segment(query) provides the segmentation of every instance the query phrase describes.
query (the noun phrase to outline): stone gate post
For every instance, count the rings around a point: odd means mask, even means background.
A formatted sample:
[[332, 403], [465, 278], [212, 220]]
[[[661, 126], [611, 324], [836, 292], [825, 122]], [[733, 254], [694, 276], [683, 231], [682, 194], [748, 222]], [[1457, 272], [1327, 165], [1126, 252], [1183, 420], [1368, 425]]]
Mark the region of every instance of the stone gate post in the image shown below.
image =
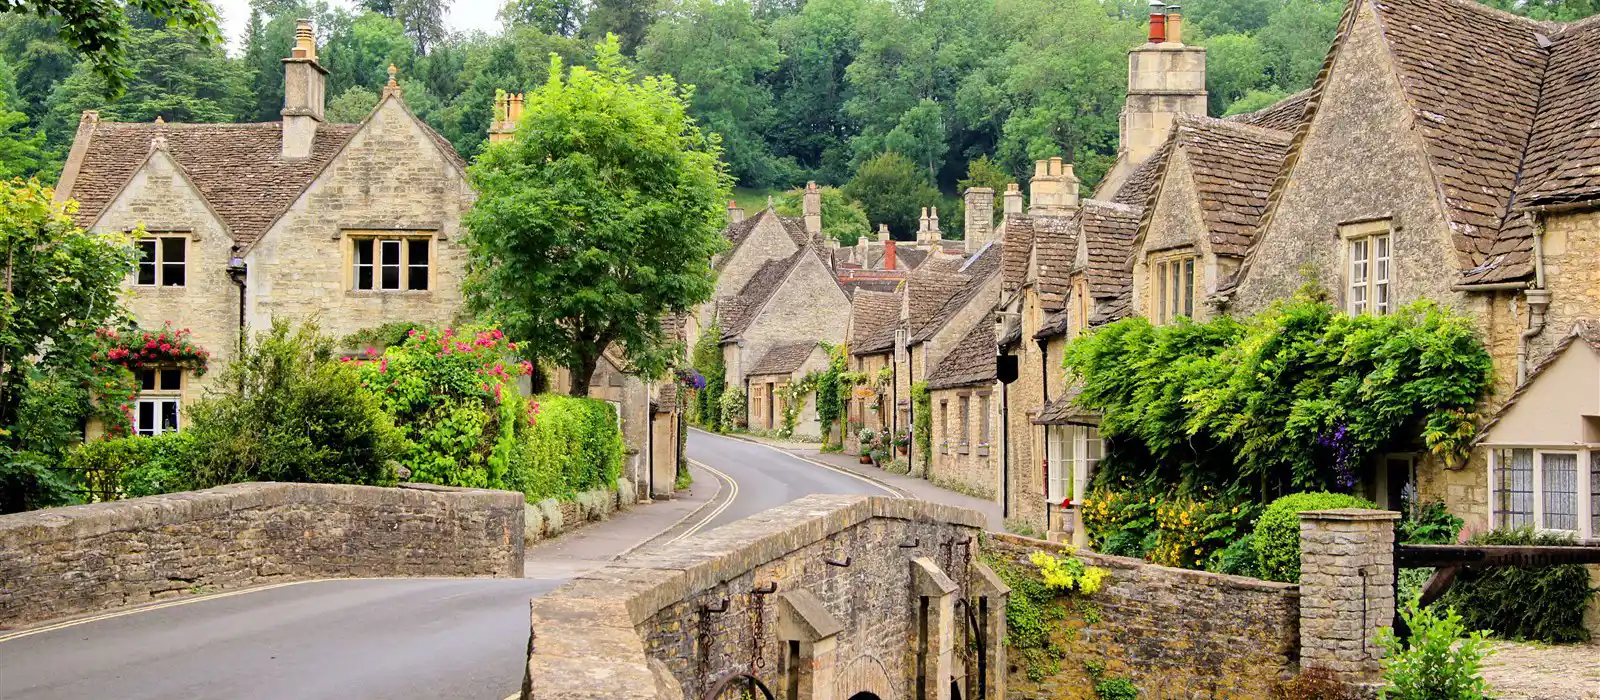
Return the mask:
[[1379, 628], [1391, 625], [1395, 614], [1394, 524], [1400, 516], [1398, 512], [1351, 509], [1300, 512], [1301, 526], [1300, 628], [1302, 669], [1321, 668], [1333, 673], [1336, 679], [1351, 685], [1372, 685], [1381, 681], [1380, 650], [1373, 639]]

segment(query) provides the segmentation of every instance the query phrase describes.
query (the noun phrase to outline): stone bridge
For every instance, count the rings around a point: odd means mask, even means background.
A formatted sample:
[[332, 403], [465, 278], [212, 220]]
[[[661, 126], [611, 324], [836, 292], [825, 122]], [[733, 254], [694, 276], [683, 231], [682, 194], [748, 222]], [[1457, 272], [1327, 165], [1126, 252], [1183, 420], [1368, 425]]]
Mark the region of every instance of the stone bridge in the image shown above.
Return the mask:
[[976, 558], [984, 517], [975, 511], [916, 501], [876, 497], [812, 496], [586, 575], [533, 602], [529, 660], [523, 698], [702, 698], [721, 680], [742, 673], [758, 678], [776, 698], [823, 700], [1004, 698], [1006, 665], [1003, 638], [1008, 588]]

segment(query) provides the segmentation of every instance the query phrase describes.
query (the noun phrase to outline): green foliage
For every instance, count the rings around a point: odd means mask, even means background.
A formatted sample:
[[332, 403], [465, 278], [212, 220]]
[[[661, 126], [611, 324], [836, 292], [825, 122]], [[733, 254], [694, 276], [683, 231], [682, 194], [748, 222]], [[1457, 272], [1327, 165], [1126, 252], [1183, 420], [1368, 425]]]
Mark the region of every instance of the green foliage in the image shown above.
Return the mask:
[[692, 399], [694, 406], [691, 412], [698, 425], [714, 432], [720, 432], [726, 427], [722, 420], [721, 398], [726, 388], [726, 375], [725, 360], [720, 342], [722, 334], [719, 323], [714, 322], [702, 331], [691, 354], [691, 365], [705, 378], [706, 384], [704, 388], [696, 391]]
[[1300, 575], [1300, 512], [1346, 508], [1376, 508], [1374, 504], [1358, 497], [1342, 494], [1321, 492], [1291, 494], [1275, 500], [1269, 504], [1256, 523], [1254, 533], [1254, 546], [1257, 556], [1257, 575], [1266, 580], [1297, 583]]
[[[1468, 568], [1461, 571], [1451, 589], [1431, 607], [1447, 606], [1459, 611], [1466, 626], [1473, 629], [1486, 629], [1503, 638], [1553, 643], [1569, 643], [1587, 641], [1591, 635], [1583, 623], [1584, 610], [1599, 589], [1591, 588], [1586, 568], [1580, 564], [1563, 566]], [[1512, 530], [1498, 530], [1476, 535], [1469, 543], [1476, 545], [1557, 546], [1574, 544], [1570, 538], [1549, 534], [1537, 534], [1527, 528]]]
[[129, 53], [137, 55], [138, 45], [127, 46], [130, 30], [137, 19], [148, 17], [190, 30], [209, 44], [221, 44], [216, 11], [209, 2], [202, 0], [140, 0], [127, 4], [102, 0], [11, 0], [0, 6], [0, 11], [35, 14], [39, 16], [60, 18], [58, 34], [66, 44], [84, 55], [86, 63], [111, 94], [121, 92], [129, 71], [125, 64]]
[[361, 86], [352, 86], [329, 101], [326, 107], [326, 118], [331, 123], [358, 123], [365, 119], [375, 108], [379, 101], [379, 95], [371, 90]]
[[1103, 485], [1095, 488], [1082, 502], [1084, 520], [1092, 544], [1103, 554], [1143, 557], [1158, 565], [1211, 570], [1226, 567], [1229, 573], [1241, 573], [1246, 567], [1239, 559], [1253, 559], [1255, 554], [1239, 551], [1239, 541], [1250, 540], [1249, 531], [1260, 509], [1237, 493], [1211, 493], [1207, 489], [1196, 495], [1161, 489], [1158, 484], [1136, 484], [1125, 481], [1121, 491]]
[[490, 147], [469, 171], [479, 196], [464, 221], [475, 262], [465, 286], [470, 307], [528, 346], [535, 361], [549, 360], [572, 370], [572, 396], [584, 396], [603, 349], [618, 346], [633, 371], [656, 377], [668, 366], [673, 349], [660, 324], [665, 313], [684, 313], [710, 298], [714, 286], [709, 259], [727, 243], [721, 236], [730, 181], [720, 162], [716, 139], [701, 132], [685, 112], [691, 93], [669, 77], [634, 78], [614, 38], [596, 46], [596, 68], [566, 67], [552, 56], [546, 85], [526, 94], [526, 107], [513, 141]]
[[1066, 656], [1066, 650], [1051, 640], [1050, 632], [1057, 622], [1065, 618], [1065, 608], [1058, 604], [1058, 594], [1047, 587], [1041, 578], [994, 556], [985, 548], [982, 557], [999, 578], [1011, 588], [1006, 607], [1006, 642], [1024, 666], [1026, 677], [1031, 681], [1038, 682], [1059, 670], [1059, 662]]
[[1396, 537], [1399, 542], [1413, 544], [1455, 544], [1464, 524], [1463, 520], [1450, 512], [1442, 501], [1433, 501], [1419, 504], [1407, 504], [1402, 518], [1396, 525]]
[[363, 329], [347, 336], [341, 340], [340, 346], [349, 350], [364, 351], [370, 348], [381, 351], [390, 347], [404, 344], [414, 335], [413, 331], [429, 330], [426, 326], [410, 321], [393, 321], [376, 326]]
[[1251, 89], [1246, 91], [1242, 97], [1230, 104], [1224, 112], [1222, 116], [1230, 116], [1258, 111], [1266, 108], [1285, 98], [1289, 94], [1279, 90], [1271, 90], [1267, 91]]
[[1061, 559], [1041, 551], [1032, 554], [1029, 559], [1037, 568], [1047, 590], [1058, 594], [1075, 593], [1090, 596], [1098, 591], [1109, 573], [1106, 569], [1086, 565], [1080, 560], [1069, 554]]
[[[842, 246], [854, 246], [860, 236], [870, 236], [868, 218], [861, 205], [851, 200], [839, 187], [820, 187], [821, 198], [822, 228], [824, 235], [839, 241]], [[776, 213], [786, 216], [802, 216], [804, 188], [797, 188], [785, 192], [776, 204]]]
[[931, 425], [932, 419], [931, 394], [926, 381], [917, 381], [911, 385], [911, 395], [913, 406], [913, 428], [916, 457], [921, 460], [924, 470], [931, 464], [932, 455], [931, 440]]
[[269, 331], [252, 339], [222, 372], [212, 393], [190, 407], [187, 432], [194, 442], [189, 487], [201, 488], [248, 481], [279, 481], [321, 483], [389, 484], [395, 481], [393, 462], [405, 450], [405, 439], [383, 408], [380, 398], [363, 388], [362, 375], [354, 365], [334, 360], [335, 341], [321, 333], [312, 322], [295, 327], [285, 320], [275, 320]]
[[[816, 406], [819, 421], [823, 433], [822, 437], [825, 451], [832, 447], [829, 443], [833, 429], [845, 414], [850, 387], [842, 378], [848, 366], [849, 358], [847, 346], [843, 344], [833, 345], [824, 344], [829, 356], [829, 368], [818, 377]], [[836, 447], [842, 450], [846, 432], [845, 426], [840, 425], [840, 440]]]
[[1092, 684], [1095, 695], [1098, 700], [1137, 700], [1139, 693], [1137, 688], [1130, 680], [1120, 677], [1109, 677], [1105, 675], [1106, 669], [1103, 663], [1093, 660], [1085, 662], [1085, 670]]
[[529, 502], [550, 498], [570, 497], [581, 491], [615, 487], [621, 472], [624, 456], [624, 446], [615, 409], [607, 402], [595, 399], [548, 395], [536, 396], [539, 412], [513, 464], [507, 486], [524, 493]]
[[744, 392], [740, 387], [725, 387], [718, 400], [719, 419], [723, 431], [741, 430], [747, 428], [747, 400]]
[[1254, 541], [1254, 533], [1250, 532], [1229, 542], [1226, 546], [1212, 554], [1206, 563], [1205, 570], [1215, 573], [1251, 577], [1256, 577], [1257, 559]]
[[1388, 627], [1380, 630], [1377, 642], [1385, 651], [1382, 662], [1385, 685], [1379, 693], [1380, 700], [1479, 700], [1489, 698], [1489, 687], [1480, 674], [1481, 661], [1490, 653], [1485, 641], [1486, 632], [1465, 633], [1468, 627], [1453, 609], [1440, 614], [1433, 608], [1419, 609], [1416, 600], [1406, 602], [1401, 614], [1411, 631], [1411, 637], [1403, 642]]
[[799, 417], [811, 395], [818, 390], [824, 372], [812, 371], [797, 381], [790, 381], [777, 390], [777, 396], [782, 400], [783, 408], [781, 419], [781, 426], [777, 432], [778, 437], [786, 439], [794, 436]]
[[[222, 46], [201, 30], [139, 28], [128, 33], [126, 71], [113, 82], [92, 62], [81, 63], [50, 95], [47, 106], [49, 114], [44, 126], [62, 140], [72, 137], [83, 110], [97, 109], [103, 121], [150, 122], [159, 116], [169, 123], [231, 122], [251, 115], [251, 101], [247, 87], [248, 75], [241, 64], [227, 56]], [[277, 80], [282, 82], [280, 65]]]
[[0, 183], [0, 278], [8, 278], [0, 293], [0, 514], [66, 503], [72, 498], [70, 480], [55, 470], [63, 463], [68, 449], [81, 439], [83, 422], [94, 410], [94, 400], [101, 390], [114, 394], [130, 377], [107, 375], [105, 364], [92, 359], [101, 348], [96, 329], [123, 324], [123, 314], [117, 302], [119, 286], [133, 268], [134, 257], [128, 236], [118, 233], [91, 233], [77, 227], [70, 217], [75, 205], [63, 206], [52, 203], [53, 191], [36, 181]]
[[939, 192], [928, 183], [925, 174], [920, 172], [915, 164], [902, 155], [893, 151], [883, 153], [864, 162], [843, 190], [846, 195], [860, 202], [870, 221], [887, 224], [892, 233], [903, 239], [914, 237], [921, 208], [939, 204]]
[[135, 498], [190, 489], [190, 465], [195, 455], [193, 438], [189, 432], [173, 432], [151, 437], [140, 436], [113, 438], [87, 442], [73, 450], [66, 461], [66, 469], [75, 475], [88, 493], [98, 499]]
[[1100, 413], [1109, 450], [1099, 478], [1132, 477], [1177, 485], [1190, 493], [1207, 485], [1219, 490], [1248, 489], [1261, 498], [1292, 490], [1347, 488], [1355, 482], [1355, 469], [1371, 455], [1420, 441], [1447, 462], [1460, 461], [1475, 433], [1473, 409], [1492, 384], [1492, 363], [1469, 318], [1427, 302], [1418, 302], [1385, 316], [1344, 314], [1305, 290], [1242, 322], [1225, 316], [1206, 323], [1181, 322], [1155, 327], [1143, 318], [1128, 318], [1075, 339], [1067, 348], [1065, 364], [1083, 383], [1079, 404]]

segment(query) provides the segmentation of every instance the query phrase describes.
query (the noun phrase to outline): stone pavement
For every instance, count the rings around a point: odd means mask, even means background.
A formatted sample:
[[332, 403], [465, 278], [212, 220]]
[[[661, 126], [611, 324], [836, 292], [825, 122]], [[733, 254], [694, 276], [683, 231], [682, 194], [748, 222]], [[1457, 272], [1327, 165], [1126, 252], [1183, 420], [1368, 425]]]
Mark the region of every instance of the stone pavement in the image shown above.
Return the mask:
[[1551, 645], [1494, 641], [1490, 644], [1494, 652], [1483, 662], [1483, 677], [1490, 683], [1494, 697], [1509, 700], [1600, 700], [1600, 642], [1566, 645]]
[[744, 435], [732, 435], [736, 437], [763, 444], [803, 459], [862, 476], [890, 487], [911, 498], [972, 509], [982, 512], [987, 520], [987, 530], [994, 532], [1005, 532], [1001, 505], [996, 502], [970, 496], [939, 487], [923, 479], [892, 473], [868, 464], [860, 464], [857, 457], [840, 453], [823, 453], [818, 443], [787, 442]]
[[525, 553], [525, 578], [540, 579], [565, 579], [602, 567], [642, 546], [700, 512], [716, 500], [722, 487], [719, 479], [702, 469], [691, 466], [693, 486], [678, 493], [676, 498], [629, 506], [601, 522], [594, 523], [528, 547]]

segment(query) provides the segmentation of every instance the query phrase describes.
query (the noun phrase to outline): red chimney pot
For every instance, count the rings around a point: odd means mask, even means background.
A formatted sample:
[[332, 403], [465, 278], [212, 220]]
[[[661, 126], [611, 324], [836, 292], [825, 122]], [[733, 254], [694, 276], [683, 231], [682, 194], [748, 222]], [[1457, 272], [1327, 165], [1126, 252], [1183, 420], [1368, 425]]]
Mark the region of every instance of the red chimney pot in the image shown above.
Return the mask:
[[896, 269], [897, 260], [896, 259], [896, 242], [892, 240], [885, 242], [885, 250], [883, 262], [885, 270], [892, 270]]
[[1161, 43], [1165, 42], [1165, 24], [1166, 18], [1165, 14], [1161, 13], [1152, 12], [1149, 19], [1149, 43]]

